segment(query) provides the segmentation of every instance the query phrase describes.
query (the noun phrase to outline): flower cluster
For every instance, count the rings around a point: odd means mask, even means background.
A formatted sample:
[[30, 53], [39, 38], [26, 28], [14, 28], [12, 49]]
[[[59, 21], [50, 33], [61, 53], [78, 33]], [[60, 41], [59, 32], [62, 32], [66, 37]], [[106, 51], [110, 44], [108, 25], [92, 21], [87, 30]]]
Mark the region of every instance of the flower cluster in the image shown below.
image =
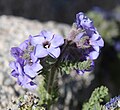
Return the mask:
[[33, 36], [29, 36], [29, 39], [24, 41], [24, 42], [19, 45], [19, 47], [15, 47], [11, 48], [11, 54], [15, 59], [16, 60], [12, 62], [11, 61], [10, 66], [13, 70], [11, 74], [17, 79], [18, 84], [26, 88], [30, 88], [32, 89], [36, 88], [36, 84], [33, 81], [34, 79], [39, 73], [42, 69], [43, 67], [40, 63], [40, 58], [47, 57], [45, 56], [49, 55], [54, 58], [58, 58], [60, 54], [60, 50], [59, 46], [61, 46], [64, 42], [64, 41], [63, 37], [54, 34], [50, 32], [45, 31], [41, 31], [39, 35]]
[[[100, 47], [101, 49], [104, 45], [104, 42], [102, 38], [95, 27], [94, 26], [93, 21], [88, 18], [88, 17], [84, 15], [85, 14], [81, 12], [76, 15], [76, 20], [73, 26], [75, 27], [71, 30], [69, 37], [68, 36], [68, 40], [69, 40], [73, 41], [76, 45], [77, 49], [77, 52], [75, 53], [79, 54], [79, 57], [77, 57], [77, 60], [82, 61], [84, 61], [90, 59], [92, 61], [91, 66], [92, 68], [94, 65], [94, 64], [93, 60], [97, 59], [99, 55], [100, 51]], [[82, 74], [86, 71], [91, 71], [89, 70], [82, 70], [76, 69], [78, 74]], [[77, 54], [76, 56], [78, 56]]]
[[79, 49], [80, 48], [86, 48], [87, 50], [86, 49], [86, 54], [89, 58], [93, 60], [97, 59], [98, 56], [100, 51], [100, 48], [104, 46], [104, 42], [97, 30], [94, 26], [92, 21], [86, 16], [81, 12], [77, 14], [76, 17], [76, 23], [77, 29], [81, 30], [80, 34], [79, 32], [78, 34], [74, 40], [76, 43]]
[[[78, 74], [82, 74], [86, 71], [90, 71], [93, 70], [94, 62], [92, 61], [98, 58], [100, 52], [100, 48], [104, 46], [104, 42], [97, 30], [94, 26], [93, 22], [86, 16], [81, 12], [76, 15], [76, 22], [74, 23], [75, 27], [71, 31], [68, 37], [64, 40], [62, 36], [51, 33], [53, 32], [45, 31], [46, 30], [41, 31], [39, 35], [33, 36], [29, 36], [29, 39], [24, 41], [23, 43], [18, 46], [20, 47], [15, 47], [11, 48], [11, 54], [15, 59], [16, 60], [10, 63], [10, 66], [13, 70], [11, 75], [18, 79], [17, 80], [18, 84], [26, 88], [35, 88], [37, 84], [33, 81], [39, 73], [44, 71], [45, 65], [44, 65], [48, 57], [46, 56], [48, 56], [53, 59], [58, 59], [57, 63], [61, 63], [59, 64], [55, 64], [54, 66], [59, 66], [63, 63], [68, 62], [69, 65], [64, 65], [67, 66], [72, 65], [74, 66], [69, 68], [75, 69]], [[46, 67], [53, 67], [53, 65], [47, 65]], [[88, 61], [90, 62], [85, 62]], [[72, 62], [73, 64], [70, 63]]]

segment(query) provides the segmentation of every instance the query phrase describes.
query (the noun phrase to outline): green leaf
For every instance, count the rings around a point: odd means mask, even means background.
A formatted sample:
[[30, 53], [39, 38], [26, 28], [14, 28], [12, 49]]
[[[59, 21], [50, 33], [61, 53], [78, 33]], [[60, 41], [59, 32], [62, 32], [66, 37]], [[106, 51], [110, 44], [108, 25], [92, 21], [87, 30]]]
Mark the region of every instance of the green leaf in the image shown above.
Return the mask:
[[92, 61], [90, 60], [85, 60], [87, 61], [79, 62], [69, 62], [71, 61], [62, 62], [60, 68], [59, 68], [63, 73], [70, 74], [71, 72], [72, 71], [76, 69], [83, 70], [90, 70], [91, 68]]
[[102, 106], [100, 104], [101, 101], [102, 103], [103, 99], [103, 97], [104, 99], [107, 94], [108, 96], [108, 88], [104, 87], [106, 86], [102, 86], [97, 88], [92, 92], [92, 94], [88, 102], [83, 104], [83, 106], [82, 110], [102, 110]]

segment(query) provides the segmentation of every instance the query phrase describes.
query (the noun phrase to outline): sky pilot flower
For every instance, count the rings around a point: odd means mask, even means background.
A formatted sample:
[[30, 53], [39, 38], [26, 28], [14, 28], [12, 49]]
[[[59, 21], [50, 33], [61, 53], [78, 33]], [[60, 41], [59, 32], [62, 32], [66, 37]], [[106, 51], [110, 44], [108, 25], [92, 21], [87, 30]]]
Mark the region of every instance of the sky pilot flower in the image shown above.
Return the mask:
[[[60, 49], [65, 50], [62, 52], [64, 52], [61, 56], [60, 63], [68, 61], [68, 62], [77, 64], [75, 67], [72, 65], [78, 74], [84, 74], [84, 72], [93, 70], [94, 65], [93, 60], [97, 59], [97, 56], [98, 58], [100, 52], [100, 48], [104, 46], [104, 42], [97, 30], [94, 26], [93, 21], [92, 21], [86, 16], [81, 12], [76, 15], [76, 19], [75, 26], [71, 32], [72, 33], [68, 36], [70, 37], [69, 39], [65, 39], [66, 42], [64, 46], [64, 38], [61, 36], [45, 30], [41, 31], [39, 35], [33, 36], [31, 36], [30, 34], [29, 39], [26, 40], [17, 47], [12, 47], [11, 50], [11, 54], [14, 58], [16, 60], [10, 63], [10, 67], [13, 69], [11, 73], [13, 77], [17, 78], [17, 80], [18, 84], [26, 88], [30, 88], [33, 89], [37, 87], [37, 86], [33, 81], [42, 69], [43, 72], [41, 73], [44, 73], [45, 67], [52, 66], [50, 65], [44, 65], [45, 62], [46, 64], [46, 59], [49, 61], [47, 58], [43, 59], [41, 58], [47, 57], [48, 55], [53, 58], [59, 58], [61, 50]], [[92, 61], [89, 63], [89, 62], [83, 67], [79, 65], [78, 64], [83, 64], [80, 62], [88, 61], [88, 60]], [[40, 61], [41, 60], [42, 64], [41, 66]], [[65, 47], [64, 49], [62, 48]]]
[[77, 29], [80, 29], [80, 27], [83, 31], [76, 35], [75, 40], [74, 38], [74, 43], [75, 41], [78, 48], [83, 48], [85, 51], [85, 53], [88, 58], [89, 55], [90, 59], [93, 59], [94, 60], [98, 58], [100, 52], [100, 48], [104, 46], [104, 42], [102, 38], [95, 27], [94, 27], [93, 23], [88, 17], [84, 15], [85, 14], [81, 12], [77, 14], [76, 17], [76, 21]]
[[41, 31], [40, 34], [41, 35], [35, 36], [32, 38], [31, 39], [31, 44], [35, 46], [36, 46], [35, 51], [35, 56], [39, 58], [42, 58], [47, 56], [48, 55], [49, 55], [54, 58], [58, 58], [60, 54], [60, 46], [64, 44], [64, 40], [62, 36], [54, 34], [50, 32], [43, 30], [45, 31]]
[[[17, 80], [18, 84], [26, 88], [32, 89], [36, 88], [36, 84], [33, 82], [31, 78], [26, 75], [23, 69], [24, 65], [25, 64], [21, 64], [17, 61], [14, 61], [10, 63], [10, 67], [14, 70], [11, 72], [12, 76], [15, 76], [13, 77], [17, 78]], [[20, 60], [22, 60], [21, 58]]]
[[34, 52], [34, 46], [31, 45], [30, 41], [32, 37], [31, 35], [28, 40], [26, 40], [22, 43], [18, 46], [20, 47], [15, 47], [11, 48], [11, 55], [17, 60], [15, 61], [10, 63], [10, 67], [14, 70], [11, 72], [12, 76], [16, 77], [17, 79], [18, 84], [26, 88], [35, 88], [36, 84], [32, 81], [39, 73], [37, 72], [39, 71], [43, 68], [41, 64], [40, 63], [40, 59], [39, 61], [37, 57], [35, 57]]
[[91, 58], [89, 59], [94, 59], [92, 60], [97, 59], [98, 56], [100, 51], [100, 48], [104, 46], [104, 41], [103, 40], [97, 31], [96, 31], [93, 33], [88, 34], [84, 32], [77, 35], [75, 39], [74, 38], [74, 42], [76, 42], [77, 47], [80, 48], [86, 49], [86, 53], [87, 52], [89, 57]]

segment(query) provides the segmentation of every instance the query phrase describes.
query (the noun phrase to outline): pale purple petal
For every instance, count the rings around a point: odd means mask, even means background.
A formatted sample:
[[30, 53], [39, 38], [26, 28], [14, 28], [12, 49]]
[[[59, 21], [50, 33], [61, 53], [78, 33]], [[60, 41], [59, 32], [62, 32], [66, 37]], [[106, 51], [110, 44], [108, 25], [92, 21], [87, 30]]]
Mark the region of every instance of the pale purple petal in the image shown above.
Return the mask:
[[23, 74], [23, 72], [22, 68], [18, 62], [16, 64], [18, 71], [19, 74]]
[[30, 52], [30, 56], [32, 60], [32, 62], [36, 62], [38, 59], [35, 55], [33, 51], [31, 54]]
[[90, 52], [89, 56], [91, 57], [89, 58], [94, 60], [98, 58], [97, 57], [99, 56], [99, 53], [95, 51], [91, 51], [93, 52]]
[[17, 78], [19, 76], [19, 72], [18, 74], [14, 69], [11, 73], [11, 75]]
[[41, 68], [42, 70], [42, 66], [39, 64], [34, 63], [32, 66], [28, 65], [28, 64], [24, 66], [24, 70], [25, 74], [26, 74], [32, 78], [36, 77], [38, 74], [37, 70], [38, 72]]
[[19, 45], [19, 48], [24, 51], [26, 49], [27, 49], [29, 42], [29, 40], [25, 40], [24, 42]]
[[48, 55], [47, 49], [43, 48], [43, 46], [41, 45], [37, 45], [35, 51], [35, 56], [38, 58], [42, 58]]
[[14, 69], [16, 73], [22, 74], [22, 69], [19, 63], [17, 62], [10, 62], [9, 66], [13, 69]]
[[19, 75], [17, 79], [18, 84], [22, 86], [24, 82], [23, 83], [24, 78], [23, 75]]
[[81, 26], [83, 26], [83, 28], [87, 28], [85, 29], [92, 27], [93, 25], [91, 20], [89, 19], [83, 19], [81, 22]]
[[53, 39], [50, 41], [50, 42], [53, 47], [57, 47], [62, 45], [63, 43], [64, 45], [64, 40], [62, 36], [58, 35], [54, 35]]
[[18, 81], [19, 85], [23, 86], [25, 84], [30, 82], [31, 80], [29, 77], [24, 74], [25, 75], [19, 75], [18, 77]]
[[15, 61], [13, 61], [9, 63], [9, 66], [13, 69], [17, 70]]
[[42, 69], [43, 68], [41, 64], [40, 65], [40, 61], [37, 62], [32, 64], [31, 69], [35, 72], [36, 72]]
[[90, 39], [90, 45], [94, 46], [98, 46], [97, 41], [93, 40]]
[[34, 46], [38, 45], [36, 44], [41, 44], [42, 45], [45, 40], [45, 38], [44, 37], [39, 35], [39, 36], [32, 37], [31, 40], [31, 44]]
[[50, 56], [54, 58], [58, 58], [60, 54], [60, 48], [59, 47], [55, 48], [53, 47], [51, 47], [46, 50], [48, 51]]
[[48, 41], [52, 40], [54, 34], [51, 32], [44, 30], [42, 31], [41, 31], [40, 35], [41, 35]]
[[99, 52], [99, 48], [100, 50], [99, 46], [91, 46], [93, 47], [95, 51]]
[[79, 13], [75, 16], [79, 18], [79, 20], [83, 20], [84, 16], [84, 13], [81, 12]]
[[19, 85], [24, 86], [22, 87], [30, 89], [34, 89], [38, 86], [33, 82], [32, 81], [28, 76], [24, 75], [25, 76], [20, 75], [18, 78], [18, 81], [17, 81]]
[[104, 42], [102, 38], [100, 38], [100, 39], [96, 41], [99, 46], [103, 47], [104, 46]]
[[37, 87], [37, 85], [35, 83], [31, 81], [32, 82], [27, 83], [22, 86], [25, 88], [27, 88], [31, 90], [35, 90]]
[[101, 37], [97, 31], [95, 31], [95, 32], [90, 39], [94, 41], [95, 40], [96, 40], [100, 37]]
[[30, 64], [29, 66], [28, 64], [24, 66], [24, 70], [25, 74], [31, 77], [32, 78], [33, 78], [38, 74], [32, 70]]

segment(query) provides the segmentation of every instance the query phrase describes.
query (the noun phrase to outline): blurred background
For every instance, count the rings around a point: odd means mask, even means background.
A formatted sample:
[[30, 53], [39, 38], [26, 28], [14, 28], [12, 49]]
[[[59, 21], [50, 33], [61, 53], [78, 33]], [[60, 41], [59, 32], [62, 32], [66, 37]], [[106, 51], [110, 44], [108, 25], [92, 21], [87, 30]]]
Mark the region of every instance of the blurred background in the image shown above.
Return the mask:
[[67, 24], [72, 24], [74, 20], [75, 16], [75, 14], [79, 12], [80, 11], [87, 12], [87, 11], [92, 9], [97, 6], [97, 7], [101, 7], [102, 9], [107, 11], [110, 12], [118, 5], [120, 4], [120, 0], [86, 0], [52, 0], [18, 0], [0, 0], [0, 15], [4, 15], [2, 14], [9, 15], [22, 16], [29, 19], [36, 19], [42, 21], [54, 20], [60, 22], [69, 23]]
[[[72, 84], [71, 88], [76, 86], [76, 84], [81, 83], [77, 88], [76, 93], [73, 88], [73, 95], [70, 103], [71, 105], [71, 110], [73, 110], [72, 105], [74, 100], [79, 100], [75, 110], [80, 110], [77, 108], [81, 108], [81, 105], [89, 98], [91, 93], [94, 89], [96, 87], [103, 85], [107, 86], [109, 88], [110, 96], [112, 97], [116, 96], [120, 94], [120, 0], [0, 0], [0, 78], [1, 76], [0, 83], [0, 92], [0, 97], [1, 103], [5, 99], [1, 96], [5, 93], [6, 95], [11, 93], [7, 93], [7, 89], [3, 88], [3, 84], [6, 87], [13, 87], [9, 88], [14, 95], [18, 96], [22, 93], [24, 93], [24, 89], [22, 92], [21, 88], [15, 86], [15, 82], [11, 80], [13, 80], [9, 75], [5, 76], [6, 74], [10, 74], [10, 70], [8, 65], [8, 61], [10, 61], [10, 55], [8, 59], [9, 48], [13, 46], [17, 45], [24, 39], [25, 39], [23, 35], [27, 35], [39, 32], [40, 29], [46, 28], [50, 28], [61, 34], [65, 34], [70, 31], [70, 27], [75, 20], [75, 14], [81, 11], [84, 12], [93, 20], [96, 27], [105, 41], [105, 45], [102, 49], [99, 58], [95, 62], [95, 68], [93, 72], [83, 78], [85, 80], [77, 80], [77, 83], [69, 83]], [[63, 106], [64, 99], [65, 98], [60, 98], [60, 102]], [[65, 76], [67, 81], [71, 76]], [[6, 103], [0, 106], [5, 106]], [[24, 18], [18, 18], [22, 16]], [[64, 86], [68, 86], [66, 83]], [[4, 96], [8, 98], [10, 96]], [[71, 80], [73, 82], [76, 80]], [[35, 21], [28, 21], [33, 20]]]

